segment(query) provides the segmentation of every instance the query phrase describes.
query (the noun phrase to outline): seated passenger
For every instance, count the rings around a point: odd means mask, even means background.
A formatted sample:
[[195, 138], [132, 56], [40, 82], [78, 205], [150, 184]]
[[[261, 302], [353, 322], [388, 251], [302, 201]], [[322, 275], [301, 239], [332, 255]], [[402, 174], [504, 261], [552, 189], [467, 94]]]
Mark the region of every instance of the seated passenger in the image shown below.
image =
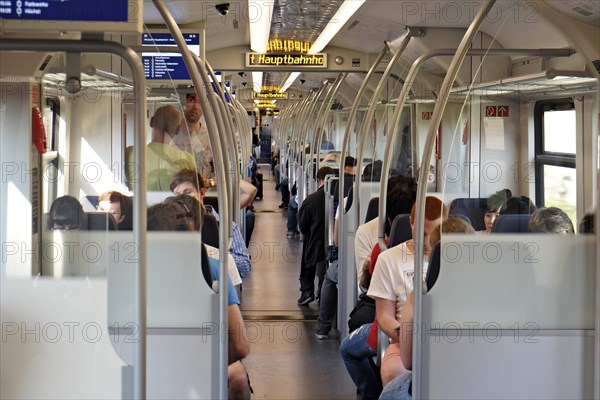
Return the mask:
[[98, 203], [97, 210], [110, 213], [114, 217], [120, 231], [121, 230], [132, 230], [131, 217], [131, 205], [129, 197], [128, 197], [117, 191], [109, 191], [101, 194], [98, 198]]
[[[399, 245], [384, 251], [379, 257], [374, 270], [370, 286], [367, 294], [375, 299], [377, 319], [380, 327], [392, 340], [392, 344], [388, 347], [381, 365], [381, 378], [384, 386], [392, 379], [405, 371], [400, 356], [400, 350], [398, 342], [398, 329], [402, 309], [408, 294], [412, 289], [413, 285], [415, 242], [411, 239]], [[424, 257], [429, 257], [431, 250], [429, 242], [429, 236], [433, 229], [447, 218], [448, 212], [446, 205], [438, 198], [427, 195], [425, 203], [425, 212], [423, 246]], [[413, 237], [415, 237], [414, 224], [416, 206], [413, 206], [410, 219]], [[423, 272], [426, 273], [428, 262], [424, 260]]]
[[[403, 308], [401, 313], [400, 324], [398, 328], [399, 348], [403, 365], [407, 371], [403, 372], [387, 383], [384, 388], [379, 399], [384, 400], [411, 399], [410, 387], [412, 380], [412, 343], [412, 336], [414, 331], [413, 318], [413, 298], [414, 292], [411, 291]], [[445, 233], [475, 233], [473, 227], [460, 217], [451, 216], [439, 225], [431, 232], [429, 239], [429, 244], [432, 249], [441, 240], [441, 236]]]
[[362, 174], [362, 178], [361, 178], [363, 182], [373, 182], [381, 180], [381, 175], [383, 163], [381, 160], [377, 160], [365, 166]]
[[532, 200], [526, 196], [511, 196], [506, 202], [505, 207], [501, 210], [500, 214], [531, 214], [535, 211], [536, 207]]
[[80, 203], [76, 198], [67, 195], [58, 198], [53, 201], [48, 214], [47, 227], [50, 230], [70, 230], [87, 229], [87, 219]]
[[559, 233], [563, 234], [570, 233], [574, 233], [574, 226], [568, 215], [562, 210], [556, 207], [549, 207], [545, 208], [537, 208], [532, 214], [529, 223], [529, 230], [534, 233]]
[[588, 234], [594, 234], [595, 230], [595, 211], [588, 211], [582, 218], [579, 223], [578, 230], [579, 233]]
[[[182, 194], [183, 195], [172, 196], [165, 199], [165, 202], [174, 202], [185, 208], [186, 212], [193, 223], [194, 230], [201, 231], [204, 221], [205, 207], [196, 198], [188, 195]], [[230, 253], [228, 253], [228, 275], [234, 286], [240, 285], [242, 280], [236, 267], [235, 261]], [[219, 249], [206, 244], [203, 239], [204, 247], [205, 245], [209, 257], [217, 261], [218, 263], [220, 254]]]
[[[171, 191], [176, 195], [185, 194], [195, 197], [198, 201], [202, 203], [205, 195], [205, 189], [202, 176], [192, 170], [182, 170], [173, 177], [170, 186]], [[241, 277], [244, 278], [250, 273], [251, 266], [248, 251], [245, 242], [238, 225], [234, 222], [232, 225], [232, 239], [230, 247], [230, 251], [235, 261], [235, 264]], [[219, 216], [212, 207], [208, 210], [219, 221]], [[246, 183], [251, 186], [247, 181]]]
[[512, 196], [512, 192], [508, 189], [503, 189], [491, 195], [487, 200], [487, 208], [484, 216], [484, 220], [485, 230], [480, 231], [478, 232], [485, 233], [491, 233], [493, 225], [496, 219], [500, 214], [506, 207], [507, 200]]
[[[249, 353], [249, 345], [245, 331], [244, 321], [239, 308], [239, 300], [230, 279], [228, 279], [228, 362], [229, 399], [249, 399], [251, 395], [248, 376], [245, 368], [241, 362]], [[148, 208], [148, 230], [169, 231], [185, 231], [194, 230], [195, 225], [188, 211], [181, 204], [171, 201], [154, 205]], [[219, 262], [210, 258], [210, 272], [213, 282], [219, 282]]]
[[146, 160], [146, 171], [140, 171], [135, 162], [134, 146], [127, 147], [125, 154], [125, 169], [126, 181], [130, 189], [134, 190], [134, 183], [138, 178], [140, 173], [146, 173], [147, 190], [166, 191], [174, 174], [183, 169], [196, 170], [196, 164], [193, 155], [169, 144], [171, 140], [178, 132], [182, 119], [181, 113], [172, 105], [166, 105], [157, 109], [150, 122], [152, 129], [152, 135], [151, 142], [147, 145]]

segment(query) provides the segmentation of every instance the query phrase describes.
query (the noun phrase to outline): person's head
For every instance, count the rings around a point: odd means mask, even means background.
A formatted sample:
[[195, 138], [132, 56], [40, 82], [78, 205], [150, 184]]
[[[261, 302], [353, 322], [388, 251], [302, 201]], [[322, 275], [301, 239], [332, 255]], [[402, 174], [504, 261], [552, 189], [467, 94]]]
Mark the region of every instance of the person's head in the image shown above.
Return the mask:
[[129, 199], [121, 193], [116, 191], [109, 191], [101, 194], [98, 198], [98, 203], [97, 210], [107, 212], [112, 214], [118, 224], [122, 223], [125, 218], [126, 214], [129, 209]]
[[529, 231], [536, 233], [560, 233], [564, 234], [569, 233], [574, 233], [574, 227], [568, 215], [562, 210], [556, 207], [549, 207], [545, 208], [537, 208], [532, 214], [529, 223]]
[[147, 227], [148, 231], [190, 231], [194, 230], [194, 221], [193, 223], [191, 212], [181, 205], [175, 202], [162, 202], [148, 207], [147, 212]]
[[344, 173], [350, 174], [354, 175], [356, 172], [356, 168], [357, 162], [355, 158], [351, 156], [346, 156], [344, 160]]
[[158, 108], [151, 119], [150, 125], [153, 129], [153, 140], [156, 141], [163, 138], [165, 134], [170, 138], [174, 137], [178, 133], [182, 120], [181, 114], [175, 106], [171, 105], [166, 105]]
[[586, 213], [580, 221], [579, 223], [578, 230], [579, 233], [588, 234], [594, 234], [595, 230], [595, 211], [591, 211]]
[[484, 222], [487, 232], [491, 232], [493, 224], [502, 211], [506, 208], [506, 204], [508, 199], [512, 196], [512, 192], [508, 189], [503, 189], [491, 195], [487, 200], [486, 208], [486, 212], [484, 216]]
[[188, 93], [186, 96], [186, 101], [184, 109], [184, 115], [186, 120], [189, 125], [199, 123], [200, 119], [203, 114], [202, 110], [200, 106], [198, 97], [197, 97], [196, 93]]
[[512, 196], [506, 201], [506, 205], [500, 212], [500, 214], [531, 214], [535, 211], [536, 207], [534, 203], [526, 196]]
[[390, 234], [391, 225], [397, 215], [402, 214], [409, 214], [415, 202], [417, 194], [417, 184], [415, 179], [410, 176], [400, 174], [390, 177], [388, 181], [386, 203], [386, 218], [385, 231], [386, 235]]
[[170, 190], [176, 195], [185, 194], [196, 198], [200, 202], [202, 202], [205, 195], [205, 187], [202, 176], [194, 170], [184, 169], [175, 175], [172, 180], [170, 186]]
[[445, 233], [473, 233], [475, 232], [472, 226], [467, 222], [463, 218], [455, 216], [449, 216], [448, 218], [432, 230], [429, 237], [429, 242], [430, 248], [434, 248], [437, 243], [441, 240], [441, 236]]
[[362, 181], [368, 182], [373, 181], [381, 181], [381, 176], [382, 168], [383, 164], [381, 160], [377, 160], [372, 163], [368, 164], [364, 169], [362, 175]]
[[316, 179], [317, 177], [318, 186], [321, 186], [324, 182], [326, 176], [329, 175], [335, 175], [335, 171], [332, 168], [328, 167], [322, 167], [318, 170]]
[[[424, 251], [426, 252], [430, 251], [429, 236], [434, 229], [448, 217], [448, 208], [441, 200], [433, 196], [427, 196], [425, 203], [424, 235], [423, 240]], [[413, 238], [415, 238], [415, 233], [414, 228], [416, 209], [416, 203], [412, 208], [410, 218], [410, 223], [411, 225]]]
[[201, 230], [203, 224], [204, 216], [205, 212], [204, 205], [198, 201], [195, 197], [185, 194], [180, 194], [178, 195], [169, 197], [165, 199], [165, 203], [173, 202], [183, 207], [188, 214], [194, 226], [195, 230]]
[[70, 230], [86, 228], [87, 223], [84, 211], [81, 205], [77, 199], [71, 196], [62, 196], [53, 201], [48, 214], [47, 228], [51, 230]]

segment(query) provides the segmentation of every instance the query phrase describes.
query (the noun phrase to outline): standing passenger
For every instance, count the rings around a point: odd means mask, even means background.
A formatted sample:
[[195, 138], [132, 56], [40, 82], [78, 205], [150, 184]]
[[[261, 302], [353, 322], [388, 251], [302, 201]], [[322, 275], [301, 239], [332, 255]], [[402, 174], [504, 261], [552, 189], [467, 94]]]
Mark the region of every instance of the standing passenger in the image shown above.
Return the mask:
[[[166, 105], [157, 109], [150, 122], [152, 129], [152, 141], [147, 145], [146, 160], [146, 181], [148, 190], [167, 191], [173, 175], [183, 169], [196, 169], [196, 165], [192, 155], [169, 144], [172, 138], [177, 134], [182, 118], [180, 113], [173, 105]], [[126, 163], [125, 168], [127, 184], [133, 190], [133, 184], [138, 179], [140, 172], [135, 162], [134, 147], [130, 146], [126, 148], [125, 157]]]
[[184, 122], [181, 127], [178, 134], [172, 138], [172, 145], [182, 150], [190, 153], [194, 156], [199, 172], [206, 177], [210, 177], [214, 173], [212, 151], [208, 131], [205, 126], [202, 125], [201, 120], [203, 113], [198, 100], [196, 93], [188, 93], [186, 96], [186, 101], [184, 105]]
[[[299, 306], [306, 306], [315, 299], [314, 280], [317, 272], [318, 264], [325, 264], [326, 255], [325, 248], [325, 194], [323, 186], [326, 175], [334, 174], [334, 170], [329, 167], [322, 167], [317, 174], [317, 183], [319, 188], [305, 199], [298, 213], [298, 220], [299, 228], [304, 237], [301, 265], [300, 280], [300, 287], [301, 295], [297, 302]], [[319, 292], [323, 277], [319, 270]], [[323, 267], [322, 274], [326, 271]]]

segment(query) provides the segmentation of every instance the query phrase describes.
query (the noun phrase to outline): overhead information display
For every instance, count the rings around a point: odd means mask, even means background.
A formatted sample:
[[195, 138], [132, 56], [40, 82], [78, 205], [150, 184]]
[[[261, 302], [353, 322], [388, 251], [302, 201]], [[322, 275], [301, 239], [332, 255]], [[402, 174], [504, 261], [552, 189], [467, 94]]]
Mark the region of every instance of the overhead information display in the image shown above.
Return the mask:
[[112, 22], [128, 22], [128, 8], [129, 4], [128, 0], [108, 0], [100, 1], [78, 0], [60, 0], [34, 1], [12, 0], [0, 0], [0, 17], [7, 19], [43, 20], [77, 21]]
[[[154, 80], [191, 80], [185, 65], [183, 58], [179, 52], [165, 52], [151, 51], [152, 47], [161, 46], [176, 47], [175, 41], [170, 33], [144, 33], [142, 36], [142, 46], [148, 48], [149, 52], [143, 51], [142, 58], [146, 78]], [[200, 55], [200, 35], [197, 33], [183, 33], [183, 37], [189, 49], [196, 55]]]
[[0, 0], [0, 30], [7, 31], [69, 31], [92, 32], [141, 32], [142, 22], [142, 0], [52, 0], [38, 1], [16, 0]]

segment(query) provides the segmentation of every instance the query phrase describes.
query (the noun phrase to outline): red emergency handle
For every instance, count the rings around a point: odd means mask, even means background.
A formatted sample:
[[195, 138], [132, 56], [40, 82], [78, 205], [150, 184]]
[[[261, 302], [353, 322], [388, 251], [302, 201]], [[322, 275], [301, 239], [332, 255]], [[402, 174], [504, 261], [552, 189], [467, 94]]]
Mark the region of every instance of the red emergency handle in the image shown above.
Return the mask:
[[32, 107], [32, 141], [36, 148], [38, 153], [42, 154], [46, 152], [46, 134], [44, 125], [43, 120], [40, 109], [37, 107]]

